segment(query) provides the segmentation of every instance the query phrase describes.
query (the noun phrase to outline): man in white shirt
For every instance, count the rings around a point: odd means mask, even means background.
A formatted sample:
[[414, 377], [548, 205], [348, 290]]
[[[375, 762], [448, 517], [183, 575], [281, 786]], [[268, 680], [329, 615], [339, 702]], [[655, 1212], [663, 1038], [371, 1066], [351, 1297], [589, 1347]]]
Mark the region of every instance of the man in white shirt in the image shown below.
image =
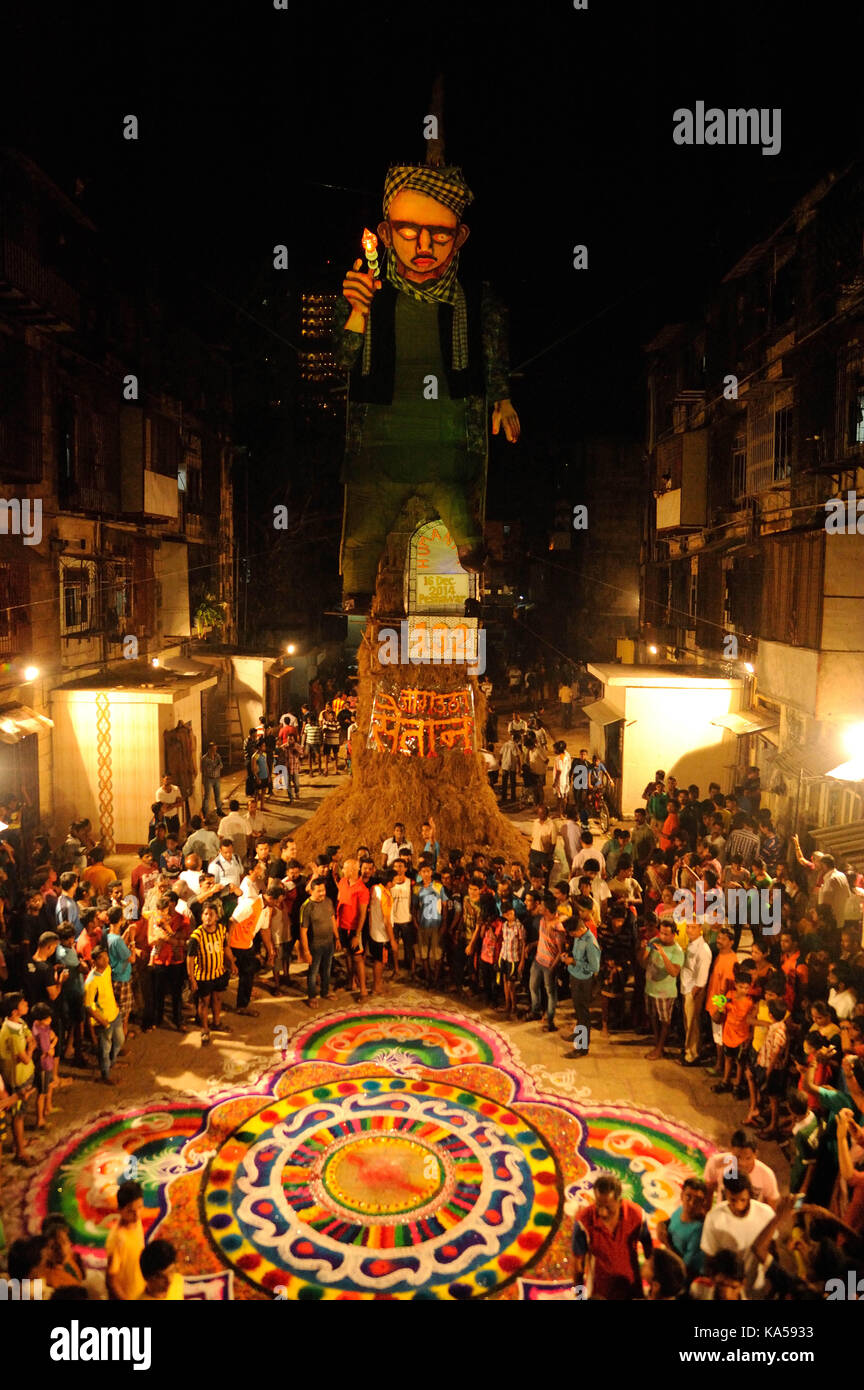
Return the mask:
[[532, 823], [529, 856], [529, 872], [533, 869], [545, 874], [547, 878], [552, 865], [555, 847], [558, 837], [558, 825], [556, 819], [549, 819], [548, 810], [544, 805], [539, 805], [536, 819]]
[[176, 891], [187, 902], [191, 901], [198, 894], [202, 869], [201, 859], [198, 854], [190, 853], [185, 856], [185, 867], [175, 884]]
[[242, 863], [246, 859], [248, 838], [253, 832], [247, 816], [241, 815], [238, 801], [232, 799], [229, 803], [229, 813], [219, 822], [218, 833], [221, 841], [228, 837], [233, 843], [234, 856]]
[[604, 904], [611, 898], [611, 891], [607, 883], [602, 877], [598, 869], [593, 871], [587, 865], [597, 863], [599, 856], [588, 859], [584, 869], [573, 876], [569, 881], [570, 897], [579, 897], [582, 891], [582, 880], [587, 878], [589, 882], [587, 886], [594, 903], [595, 910], [594, 914], [596, 922], [600, 924], [605, 914]]
[[601, 850], [595, 846], [591, 832], [583, 829], [581, 833], [582, 847], [574, 857], [571, 868], [574, 876], [578, 876], [583, 870], [585, 864], [588, 859], [594, 859], [598, 862], [600, 874], [606, 878], [606, 867], [605, 858]]
[[818, 892], [818, 904], [830, 906], [834, 914], [835, 921], [838, 927], [842, 925], [850, 892], [848, 881], [845, 875], [837, 869], [834, 857], [826, 853], [822, 858], [823, 877]]
[[684, 1054], [683, 1065], [697, 1066], [700, 1049], [700, 1026], [707, 985], [712, 966], [711, 950], [704, 938], [702, 921], [687, 921], [686, 930], [688, 942], [679, 978], [679, 987], [683, 1003], [685, 1026]]
[[[413, 920], [412, 905], [412, 885], [407, 876], [407, 867], [404, 860], [397, 858], [393, 864], [393, 878], [389, 885], [392, 902], [391, 919], [395, 938], [402, 940], [405, 954], [405, 969], [410, 972], [413, 965], [413, 954], [417, 938], [417, 928]], [[398, 970], [398, 952], [394, 957], [394, 970]]]
[[413, 854], [413, 847], [411, 842], [405, 838], [405, 828], [403, 823], [395, 823], [393, 835], [383, 842], [381, 849], [382, 859], [382, 867], [387, 868], [392, 867], [395, 860], [400, 854], [405, 853]]
[[[721, 1250], [730, 1250], [745, 1259], [759, 1235], [774, 1217], [774, 1211], [768, 1204], [753, 1199], [750, 1179], [746, 1176], [729, 1177], [724, 1180], [724, 1200], [710, 1210], [702, 1227], [701, 1248], [708, 1261]], [[764, 1284], [764, 1268], [760, 1264], [753, 1277], [752, 1289], [757, 1295]]]
[[239, 889], [244, 877], [244, 869], [235, 855], [232, 840], [228, 837], [223, 837], [220, 843], [220, 853], [209, 865], [209, 871], [214, 877], [217, 883], [227, 885], [236, 893]]
[[829, 1006], [835, 1010], [839, 1021], [843, 1022], [853, 1017], [855, 1008], [858, 1001], [857, 994], [854, 988], [850, 988], [850, 973], [846, 962], [840, 961], [829, 966], [828, 973], [829, 993], [828, 1000]]
[[380, 876], [381, 881], [371, 888], [369, 911], [369, 941], [373, 964], [373, 995], [382, 992], [385, 949], [389, 948], [394, 969], [398, 961], [398, 948], [394, 932], [392, 917], [392, 909], [393, 905], [390, 890], [394, 876], [392, 870], [384, 869]]
[[172, 781], [171, 776], [166, 773], [156, 793], [155, 800], [164, 806], [165, 821], [168, 834], [179, 834], [179, 814], [183, 801], [181, 790]]
[[712, 1155], [706, 1165], [703, 1176], [706, 1186], [709, 1205], [713, 1203], [715, 1194], [722, 1180], [724, 1184], [729, 1176], [744, 1177], [750, 1182], [751, 1197], [773, 1210], [779, 1202], [780, 1194], [776, 1176], [772, 1168], [758, 1157], [758, 1137], [753, 1130], [743, 1127], [732, 1133], [728, 1151], [720, 1151]]
[[201, 859], [202, 864], [207, 863], [218, 855], [220, 848], [218, 834], [213, 830], [205, 826], [199, 816], [192, 817], [190, 833], [182, 847], [182, 852], [185, 860], [188, 855], [195, 854]]

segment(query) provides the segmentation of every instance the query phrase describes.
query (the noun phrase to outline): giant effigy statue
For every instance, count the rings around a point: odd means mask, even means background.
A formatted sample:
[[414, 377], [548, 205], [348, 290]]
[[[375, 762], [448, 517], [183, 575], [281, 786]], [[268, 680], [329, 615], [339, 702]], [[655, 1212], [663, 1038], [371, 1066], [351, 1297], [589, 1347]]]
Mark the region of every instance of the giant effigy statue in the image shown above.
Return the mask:
[[376, 228], [386, 256], [381, 275], [374, 234], [364, 236], [368, 267], [359, 258], [345, 278], [335, 317], [337, 362], [349, 371], [342, 551], [343, 608], [346, 612], [369, 613], [375, 589], [377, 568], [389, 534], [408, 498], [419, 497], [446, 525], [456, 545], [460, 563], [467, 572], [481, 572], [486, 556], [483, 528], [490, 411], [494, 435], [502, 430], [511, 444], [519, 438], [520, 422], [510, 399], [506, 309], [488, 284], [463, 283], [459, 273], [460, 254], [470, 232], [461, 217], [474, 198], [459, 168], [428, 164], [391, 166], [384, 182], [383, 219]]

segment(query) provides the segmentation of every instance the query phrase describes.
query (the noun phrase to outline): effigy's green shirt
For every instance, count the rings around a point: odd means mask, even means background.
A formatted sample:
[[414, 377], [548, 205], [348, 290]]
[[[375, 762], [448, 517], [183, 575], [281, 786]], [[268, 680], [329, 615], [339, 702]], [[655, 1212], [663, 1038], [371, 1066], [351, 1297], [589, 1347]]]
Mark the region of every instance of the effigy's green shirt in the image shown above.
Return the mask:
[[[396, 349], [393, 403], [367, 405], [359, 461], [361, 467], [374, 462], [374, 469], [389, 480], [402, 482], [426, 474], [444, 481], [464, 479], [469, 470], [465, 399], [450, 399], [441, 351], [438, 326], [438, 306], [399, 294], [396, 310]], [[434, 376], [434, 391], [428, 378]]]

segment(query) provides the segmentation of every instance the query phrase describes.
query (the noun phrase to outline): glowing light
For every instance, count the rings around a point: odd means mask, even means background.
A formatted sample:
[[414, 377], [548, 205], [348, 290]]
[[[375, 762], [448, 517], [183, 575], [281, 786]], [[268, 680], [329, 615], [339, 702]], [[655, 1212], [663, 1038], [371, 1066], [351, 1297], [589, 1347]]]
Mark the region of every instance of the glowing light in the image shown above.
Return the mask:
[[837, 780], [852, 782], [859, 782], [864, 781], [864, 757], [859, 756], [852, 759], [827, 772], [827, 777]]
[[656, 655], [658, 651], [657, 645], [649, 645], [648, 650], [649, 654]]
[[155, 668], [159, 667], [160, 663], [158, 658], [153, 658], [151, 661], [151, 665]]
[[755, 668], [753, 664], [749, 662], [744, 662], [744, 668], [748, 674], [754, 674]]
[[846, 748], [853, 760], [864, 760], [864, 723], [859, 723], [848, 727], [844, 732], [843, 739]]
[[363, 228], [362, 243], [367, 263], [368, 268], [376, 279], [379, 274], [379, 265], [377, 251], [378, 239], [376, 235], [367, 228]]
[[39, 676], [39, 668], [34, 666], [27, 666], [24, 670], [24, 682], [31, 682], [37, 680]]
[[286, 647], [286, 653], [289, 655], [294, 655], [296, 651], [296, 647], [294, 643], [289, 643]]
[[0, 725], [0, 730], [9, 735], [14, 735], [17, 731], [17, 727], [13, 721], [9, 720], [4, 720]]

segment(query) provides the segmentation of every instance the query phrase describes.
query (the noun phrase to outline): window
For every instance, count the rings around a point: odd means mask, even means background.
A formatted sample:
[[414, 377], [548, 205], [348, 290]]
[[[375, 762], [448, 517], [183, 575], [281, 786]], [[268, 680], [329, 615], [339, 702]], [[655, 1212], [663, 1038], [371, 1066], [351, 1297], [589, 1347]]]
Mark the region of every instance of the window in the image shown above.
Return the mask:
[[60, 585], [60, 604], [61, 634], [66, 636], [86, 633], [92, 631], [97, 619], [97, 578], [95, 561], [83, 561], [61, 560]]
[[851, 445], [859, 445], [864, 444], [864, 376], [859, 376], [850, 382], [850, 410], [849, 441]]
[[119, 637], [128, 627], [131, 619], [133, 566], [130, 560], [116, 559], [107, 563], [104, 570], [103, 603], [105, 627], [109, 634]]
[[748, 409], [746, 452], [746, 495], [755, 495], [790, 476], [792, 463], [792, 418], [793, 408], [790, 389], [785, 389], [774, 394], [756, 387], [752, 404]]
[[792, 405], [787, 405], [775, 411], [774, 416], [774, 481], [785, 479], [791, 474], [791, 441]]
[[732, 500], [736, 500], [742, 497], [746, 491], [746, 462], [747, 458], [746, 439], [746, 431], [736, 434], [733, 445], [731, 460]]
[[25, 565], [0, 562], [0, 656], [20, 655], [24, 649], [24, 629], [29, 620], [28, 602], [29, 596], [29, 570]]

